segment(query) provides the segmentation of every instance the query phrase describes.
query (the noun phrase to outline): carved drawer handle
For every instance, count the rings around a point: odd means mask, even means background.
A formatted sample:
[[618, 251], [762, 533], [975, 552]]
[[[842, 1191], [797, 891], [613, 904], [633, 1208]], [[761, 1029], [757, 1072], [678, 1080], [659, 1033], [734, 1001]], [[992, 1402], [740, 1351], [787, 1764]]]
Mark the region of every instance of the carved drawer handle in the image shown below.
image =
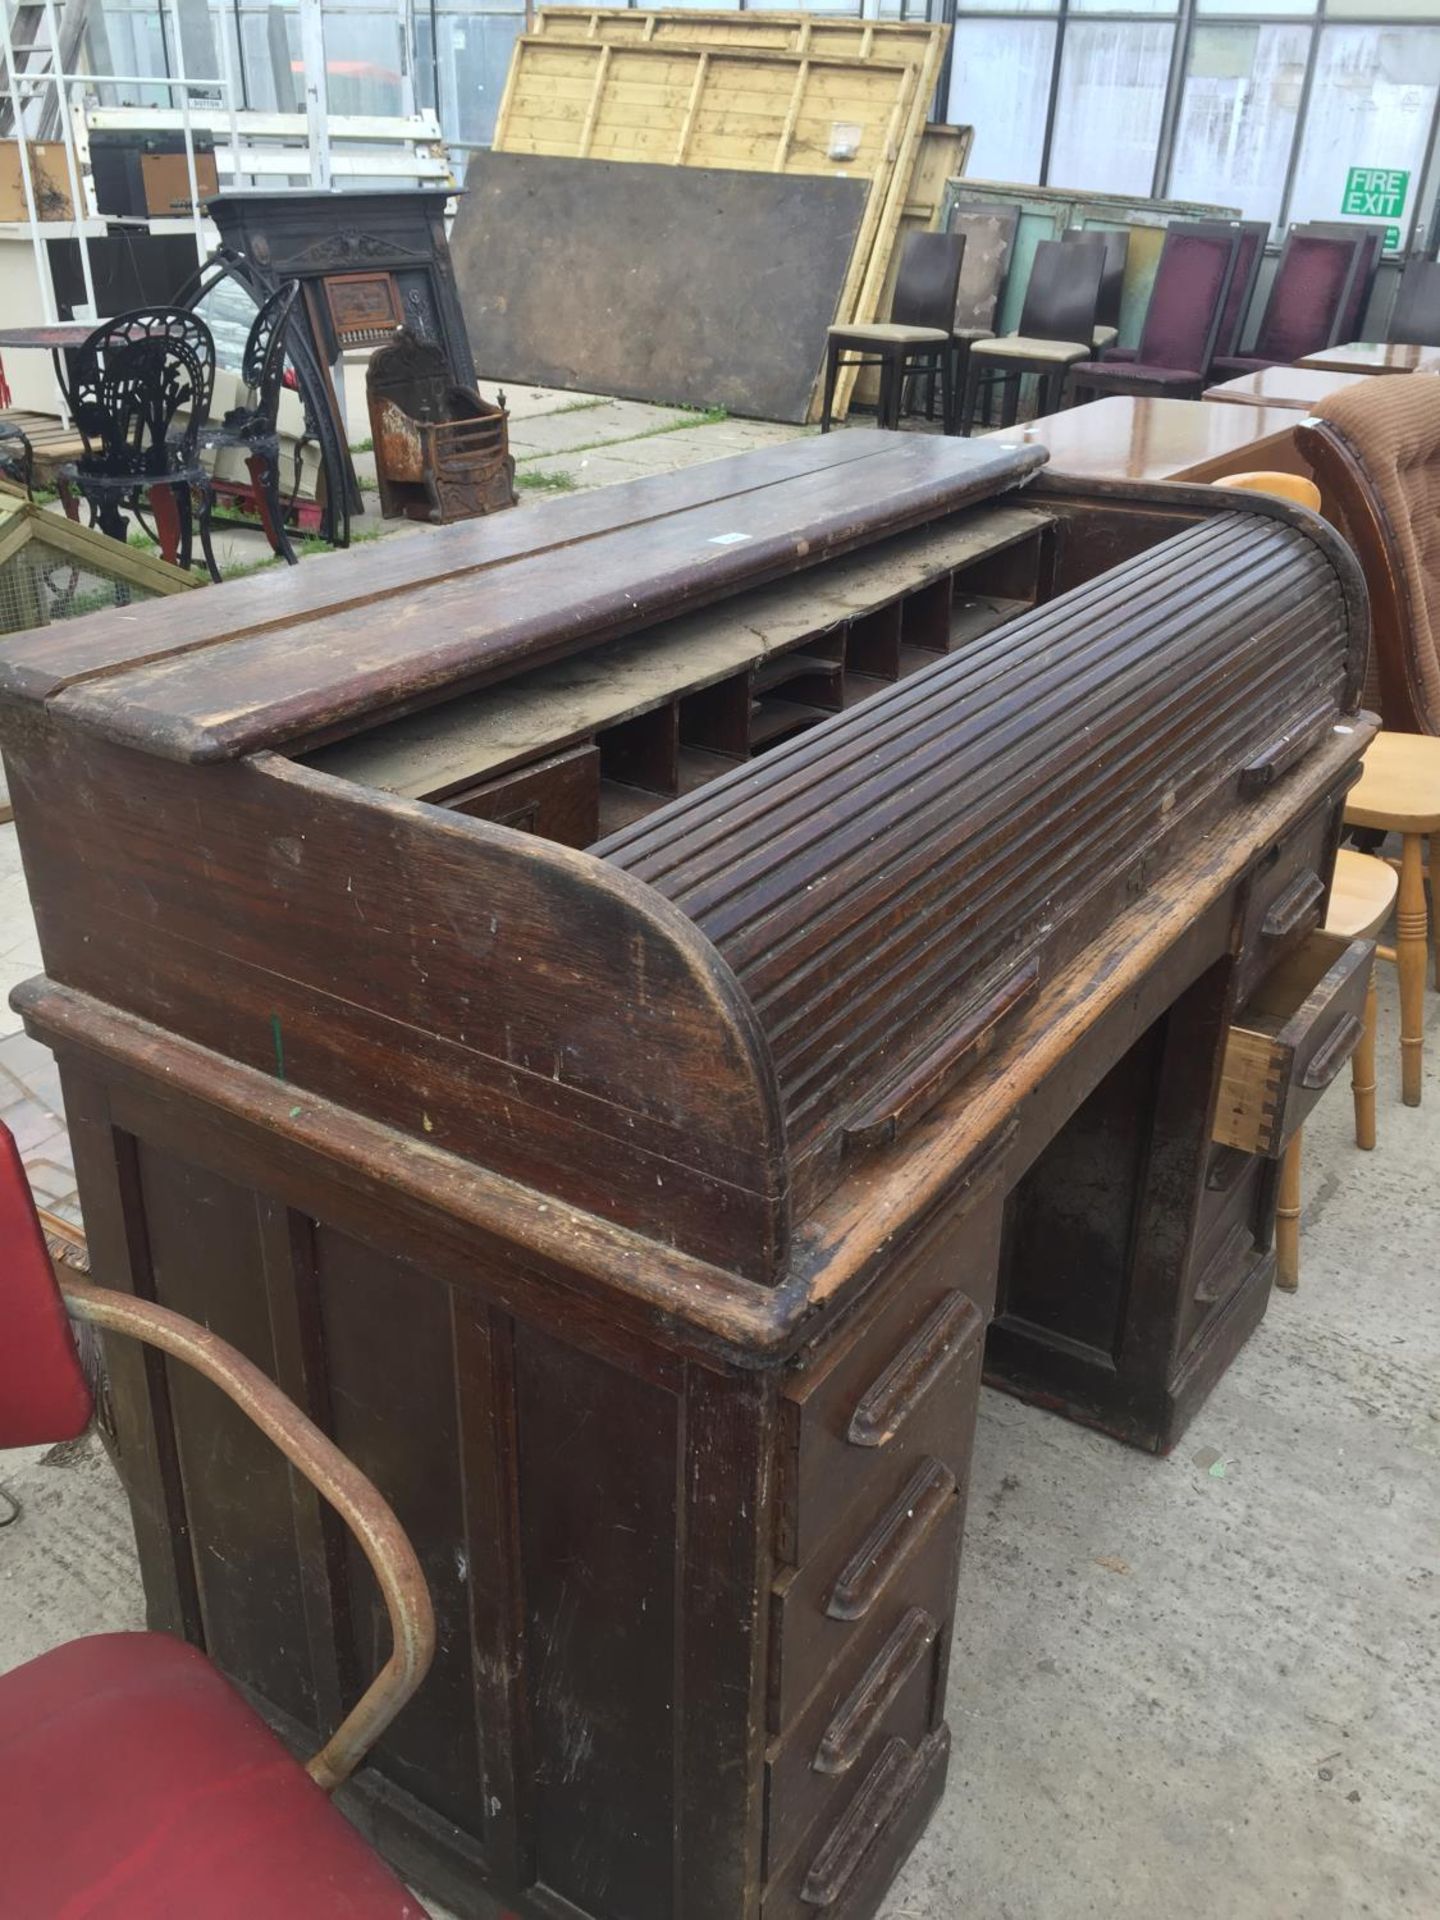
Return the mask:
[[983, 1331], [982, 1315], [963, 1293], [955, 1290], [947, 1295], [858, 1401], [846, 1435], [852, 1445], [875, 1448], [889, 1444], [960, 1350], [978, 1345]]
[[811, 1769], [823, 1775], [840, 1775], [852, 1768], [888, 1709], [935, 1642], [939, 1629], [937, 1621], [921, 1607], [908, 1610], [853, 1692], [835, 1714], [821, 1738]]
[[800, 1890], [801, 1902], [820, 1909], [832, 1907], [841, 1899], [865, 1859], [869, 1856], [877, 1835], [883, 1834], [904, 1805], [919, 1765], [917, 1753], [898, 1737], [887, 1745], [843, 1820], [817, 1853]]
[[1315, 1091], [1329, 1086], [1356, 1049], [1364, 1033], [1363, 1021], [1354, 1014], [1347, 1014], [1338, 1022], [1334, 1031], [1313, 1057], [1302, 1076], [1301, 1083], [1306, 1090]]
[[906, 1561], [918, 1550], [947, 1510], [957, 1485], [953, 1474], [934, 1458], [923, 1461], [895, 1503], [839, 1574], [826, 1608], [827, 1617], [852, 1622], [865, 1616]]
[[844, 1125], [843, 1136], [847, 1148], [870, 1148], [893, 1142], [928, 1113], [989, 1046], [999, 1023], [1036, 993], [1039, 983], [1039, 959], [1034, 957], [1012, 973], [978, 1006], [969, 1012], [917, 1062], [907, 1065]]
[[1262, 923], [1262, 935], [1269, 939], [1283, 938], [1297, 930], [1308, 918], [1324, 897], [1325, 884], [1318, 874], [1308, 871], [1301, 875], [1273, 901]]

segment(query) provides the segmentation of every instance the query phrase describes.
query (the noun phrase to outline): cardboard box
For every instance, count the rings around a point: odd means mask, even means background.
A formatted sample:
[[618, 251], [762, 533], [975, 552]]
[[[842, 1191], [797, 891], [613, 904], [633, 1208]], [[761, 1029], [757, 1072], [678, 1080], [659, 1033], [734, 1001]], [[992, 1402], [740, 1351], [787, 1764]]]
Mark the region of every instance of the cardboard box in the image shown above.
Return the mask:
[[[63, 142], [27, 143], [36, 211], [41, 221], [69, 221], [73, 216], [65, 149]], [[0, 223], [24, 223], [29, 219], [18, 142], [13, 139], [0, 140]]]
[[[193, 212], [188, 168], [185, 154], [144, 153], [140, 159], [146, 211], [151, 218], [190, 218]], [[219, 192], [217, 167], [214, 152], [196, 152], [195, 157], [195, 177], [201, 204]]]

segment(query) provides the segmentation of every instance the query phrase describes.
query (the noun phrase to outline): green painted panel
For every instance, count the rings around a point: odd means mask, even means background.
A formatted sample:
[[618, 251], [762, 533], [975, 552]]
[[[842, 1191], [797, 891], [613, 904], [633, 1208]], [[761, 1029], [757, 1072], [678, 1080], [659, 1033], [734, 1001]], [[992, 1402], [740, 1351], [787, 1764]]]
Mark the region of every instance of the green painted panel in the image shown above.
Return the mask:
[[998, 202], [1020, 206], [1021, 216], [998, 330], [1003, 333], [1017, 329], [1036, 246], [1041, 239], [1059, 237], [1070, 228], [1128, 228], [1131, 232], [1121, 312], [1120, 343], [1137, 345], [1167, 223], [1174, 218], [1240, 218], [1237, 208], [979, 181], [966, 177], [948, 181], [942, 225], [948, 223], [949, 209], [958, 200]]

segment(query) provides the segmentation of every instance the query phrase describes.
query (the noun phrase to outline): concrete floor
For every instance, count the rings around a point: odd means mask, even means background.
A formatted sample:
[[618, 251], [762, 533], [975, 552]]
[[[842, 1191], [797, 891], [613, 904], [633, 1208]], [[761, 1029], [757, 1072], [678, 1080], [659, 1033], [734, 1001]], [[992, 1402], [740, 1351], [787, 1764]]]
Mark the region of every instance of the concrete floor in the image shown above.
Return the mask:
[[[885, 1920], [1322, 1920], [1433, 1920], [1440, 1912], [1440, 1266], [1440, 993], [1428, 997], [1426, 1107], [1400, 1106], [1394, 975], [1382, 967], [1380, 1147], [1368, 1156], [1354, 1149], [1348, 1098], [1337, 1089], [1307, 1129], [1302, 1291], [1273, 1299], [1268, 1317], [1172, 1458], [1159, 1462], [993, 1393], [982, 1400], [949, 1698], [957, 1749], [945, 1802], [884, 1907]], [[0, 1489], [21, 1507], [8, 1527], [0, 1498], [0, 1669], [80, 1633], [139, 1626], [142, 1608], [125, 1505], [102, 1452], [84, 1444], [0, 1455]], [[748, 423], [670, 424], [675, 410], [573, 407], [574, 395], [510, 395], [517, 448], [586, 485], [732, 450]], [[0, 1012], [0, 1105], [27, 1137], [59, 1201], [67, 1170], [48, 1061]], [[0, 828], [0, 984], [7, 988], [39, 964], [11, 828]]]

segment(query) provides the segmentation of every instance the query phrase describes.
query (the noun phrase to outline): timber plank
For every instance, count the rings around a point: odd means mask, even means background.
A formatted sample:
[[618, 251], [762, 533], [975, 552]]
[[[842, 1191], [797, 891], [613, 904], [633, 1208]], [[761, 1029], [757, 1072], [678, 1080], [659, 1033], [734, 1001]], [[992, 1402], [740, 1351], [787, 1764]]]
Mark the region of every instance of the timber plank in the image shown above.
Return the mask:
[[[355, 612], [409, 597], [413, 590], [413, 558], [398, 541], [317, 556], [302, 568], [282, 569], [211, 588], [188, 602], [183, 617], [162, 605], [121, 608], [72, 620], [63, 627], [6, 636], [0, 661], [0, 693], [37, 701], [87, 678], [255, 634], [290, 630], [318, 613]], [[427, 534], [427, 580], [480, 583], [487, 570], [525, 556], [556, 555], [587, 540], [725, 499], [782, 485], [793, 479], [874, 456], [876, 446], [845, 435], [794, 442], [559, 500], [540, 510], [459, 522]]]
[[[701, 506], [597, 535], [563, 565], [549, 552], [489, 570], [481, 593], [468, 575], [453, 576], [387, 601], [240, 636], [223, 647], [187, 652], [71, 684], [52, 694], [54, 705], [87, 729], [175, 760], [227, 759], [281, 741], [323, 742], [369, 714], [401, 711], [444, 692], [453, 695], [519, 664], [536, 665], [658, 616], [690, 611], [746, 584], [833, 559], [884, 534], [901, 532], [1023, 480], [1044, 458], [1038, 450], [928, 436], [873, 434], [842, 436], [865, 442], [863, 480], [850, 471], [854, 461], [820, 467], [770, 488], [720, 494]], [[0, 690], [14, 685], [14, 659], [0, 667]]]

